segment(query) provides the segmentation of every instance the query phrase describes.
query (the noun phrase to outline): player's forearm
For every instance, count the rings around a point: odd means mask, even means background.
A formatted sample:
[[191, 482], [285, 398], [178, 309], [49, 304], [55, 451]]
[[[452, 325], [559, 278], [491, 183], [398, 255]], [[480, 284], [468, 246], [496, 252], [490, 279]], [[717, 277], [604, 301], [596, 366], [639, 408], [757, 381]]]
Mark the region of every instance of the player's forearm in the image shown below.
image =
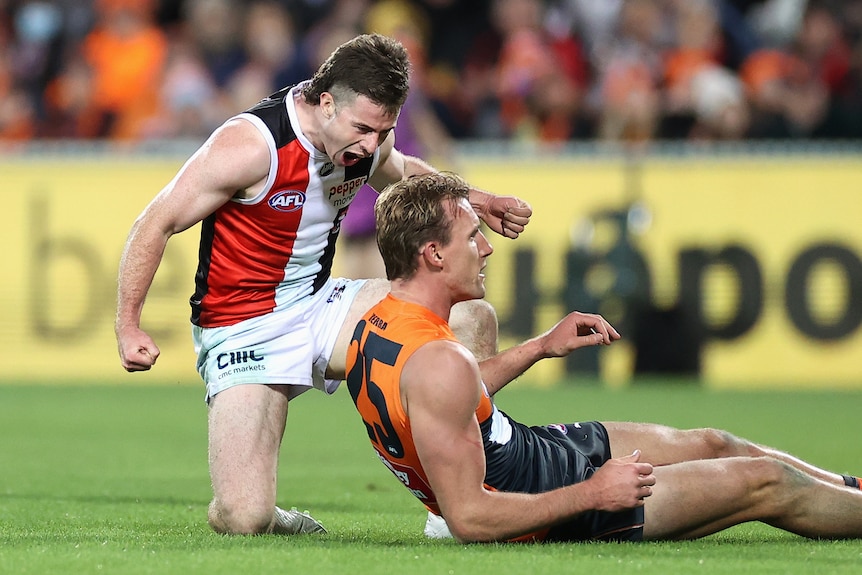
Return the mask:
[[599, 508], [590, 492], [589, 481], [539, 494], [529, 494], [485, 491], [481, 501], [474, 505], [460, 504], [448, 514], [444, 508], [444, 515], [450, 530], [455, 538], [463, 542], [480, 542], [503, 541], [538, 532], [570, 519], [585, 512]]
[[546, 357], [545, 351], [540, 338], [533, 338], [497, 354], [479, 363], [483, 381], [488, 391], [491, 395], [522, 374], [538, 361]]
[[470, 203], [474, 210], [480, 217], [488, 211], [487, 207], [489, 202], [496, 196], [491, 193], [478, 188], [471, 187], [468, 197]]
[[120, 261], [118, 277], [117, 308], [115, 327], [117, 331], [127, 326], [138, 327], [144, 302], [164, 252], [167, 241], [167, 237], [157, 234], [149, 234], [136, 225], [131, 232]]

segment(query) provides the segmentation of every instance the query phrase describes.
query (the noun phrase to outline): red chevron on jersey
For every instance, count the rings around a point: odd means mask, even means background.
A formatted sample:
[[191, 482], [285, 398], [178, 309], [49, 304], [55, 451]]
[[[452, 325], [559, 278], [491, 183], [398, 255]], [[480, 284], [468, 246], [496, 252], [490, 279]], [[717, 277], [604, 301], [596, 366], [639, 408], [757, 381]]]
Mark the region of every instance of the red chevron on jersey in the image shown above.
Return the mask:
[[316, 149], [301, 131], [295, 108], [296, 88], [284, 88], [237, 117], [255, 124], [267, 141], [271, 159], [270, 174], [261, 192], [255, 198], [230, 200], [203, 221], [195, 293], [191, 298], [192, 322], [203, 327], [213, 327], [229, 325], [287, 307], [316, 292], [330, 276], [340, 224], [352, 199], [377, 166], [378, 152], [350, 167], [336, 166], [326, 154]]

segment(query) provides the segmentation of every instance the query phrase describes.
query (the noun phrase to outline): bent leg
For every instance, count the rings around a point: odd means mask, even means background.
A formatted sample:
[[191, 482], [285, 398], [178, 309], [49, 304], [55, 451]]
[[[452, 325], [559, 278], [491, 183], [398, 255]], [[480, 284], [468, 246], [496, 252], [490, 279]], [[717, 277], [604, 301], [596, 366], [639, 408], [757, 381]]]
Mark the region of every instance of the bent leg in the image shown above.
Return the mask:
[[272, 531], [275, 518], [276, 490], [278, 455], [285, 427], [288, 408], [286, 387], [246, 384], [232, 387], [219, 393], [210, 400], [208, 421], [209, 433], [209, 466], [214, 497], [209, 508], [209, 523], [216, 532], [231, 534], [258, 534]]
[[453, 305], [450, 315], [449, 323], [458, 340], [469, 349], [480, 362], [497, 354], [498, 350], [498, 323], [496, 313], [492, 305], [484, 300], [469, 300]]
[[608, 431], [612, 456], [616, 457], [630, 453], [636, 449], [640, 449], [642, 453], [641, 460], [658, 466], [701, 459], [711, 459], [742, 456], [755, 457], [771, 457], [781, 461], [818, 479], [840, 486], [845, 486], [842, 475], [818, 468], [791, 455], [769, 447], [759, 445], [722, 430], [707, 428], [682, 430], [662, 425], [646, 423], [609, 422], [604, 424]]
[[692, 461], [655, 468], [656, 483], [652, 496], [645, 500], [644, 540], [684, 539], [702, 537], [743, 522], [757, 520], [806, 537], [843, 538], [862, 538], [862, 491], [845, 489], [812, 477], [786, 463], [770, 457], [735, 457], [721, 459]]

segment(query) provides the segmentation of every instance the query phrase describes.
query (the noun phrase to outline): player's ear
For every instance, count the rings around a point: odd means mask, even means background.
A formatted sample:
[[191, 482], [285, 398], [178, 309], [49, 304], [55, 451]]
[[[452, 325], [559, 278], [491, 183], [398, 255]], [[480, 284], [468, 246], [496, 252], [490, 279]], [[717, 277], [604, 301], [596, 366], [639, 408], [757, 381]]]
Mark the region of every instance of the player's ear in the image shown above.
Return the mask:
[[319, 103], [321, 109], [324, 115], [327, 119], [331, 119], [335, 112], [336, 107], [335, 103], [334, 98], [331, 93], [327, 92], [322, 92], [320, 96]]
[[438, 244], [434, 242], [429, 242], [422, 248], [422, 252], [423, 259], [429, 267], [433, 267], [437, 268], [442, 267], [443, 257], [438, 248]]

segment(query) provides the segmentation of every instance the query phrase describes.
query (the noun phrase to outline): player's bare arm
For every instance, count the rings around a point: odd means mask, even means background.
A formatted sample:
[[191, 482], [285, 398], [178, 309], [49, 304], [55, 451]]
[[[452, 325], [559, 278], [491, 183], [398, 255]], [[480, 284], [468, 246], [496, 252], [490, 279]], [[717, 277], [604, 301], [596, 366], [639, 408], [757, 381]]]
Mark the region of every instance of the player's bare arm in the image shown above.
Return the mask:
[[[513, 196], [500, 196], [472, 187], [469, 199], [471, 205], [476, 213], [490, 229], [507, 238], [517, 238], [524, 230], [532, 215], [532, 209], [527, 202]], [[403, 154], [394, 147], [394, 131], [384, 141], [380, 147], [380, 165], [368, 183], [376, 190], [381, 191], [388, 185], [415, 175], [437, 172], [435, 168], [419, 158]]]
[[419, 158], [403, 154], [394, 147], [395, 141], [394, 131], [389, 133], [379, 147], [379, 165], [369, 180], [369, 185], [379, 192], [389, 185], [415, 175], [437, 172], [434, 168]]
[[511, 239], [518, 238], [529, 222], [532, 215], [532, 208], [528, 203], [514, 196], [499, 196], [473, 187], [470, 192], [469, 201], [475, 212], [489, 228], [498, 234]]
[[456, 342], [436, 341], [425, 345], [411, 356], [402, 373], [402, 400], [410, 420], [415, 447], [453, 536], [462, 541], [491, 541], [504, 540], [542, 529], [588, 510], [596, 509], [617, 511], [642, 504], [655, 480], [650, 465], [637, 462], [638, 454], [611, 461], [607, 469], [601, 469], [588, 481], [541, 494], [523, 494], [490, 491], [484, 487], [485, 464], [481, 433], [475, 413], [482, 392], [478, 366], [470, 353]]
[[147, 206], [132, 226], [120, 263], [118, 282], [118, 303], [115, 329], [122, 366], [129, 371], [149, 370], [158, 358], [159, 350], [156, 344], [140, 327], [140, 318], [145, 299], [170, 237], [191, 227], [206, 217], [234, 196], [254, 194], [266, 179], [270, 164], [268, 147], [257, 129], [246, 120], [234, 119], [218, 129], [186, 163], [172, 180]]
[[522, 374], [539, 360], [554, 357], [564, 357], [578, 348], [599, 345], [609, 345], [621, 337], [615, 328], [600, 315], [571, 312], [550, 329], [542, 334], [480, 362], [482, 379], [491, 395]]

